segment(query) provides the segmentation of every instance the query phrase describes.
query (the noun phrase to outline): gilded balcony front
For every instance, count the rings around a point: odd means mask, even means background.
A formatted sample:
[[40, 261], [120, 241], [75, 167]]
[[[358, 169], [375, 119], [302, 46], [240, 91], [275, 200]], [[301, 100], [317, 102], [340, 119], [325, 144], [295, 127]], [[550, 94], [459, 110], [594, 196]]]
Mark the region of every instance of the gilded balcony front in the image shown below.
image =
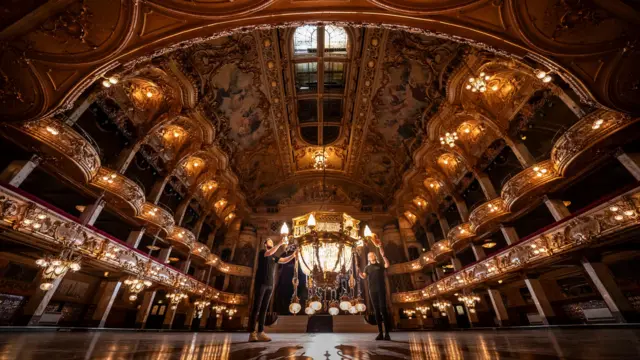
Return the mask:
[[145, 198], [144, 192], [138, 184], [119, 173], [113, 170], [101, 166], [95, 178], [91, 179], [89, 185], [93, 187], [104, 191], [104, 198], [109, 204], [121, 210], [127, 214], [134, 216], [140, 215], [142, 211]]
[[166, 210], [161, 207], [151, 203], [145, 202], [142, 206], [142, 212], [136, 217], [144, 221], [154, 230], [158, 230], [163, 234], [167, 235], [172, 233], [175, 223], [173, 215]]
[[504, 185], [502, 189], [501, 196], [510, 212], [515, 212], [528, 204], [533, 199], [545, 193], [562, 178], [558, 176], [551, 160], [545, 160], [518, 173], [509, 179]]
[[189, 230], [185, 228], [174, 226], [171, 233], [166, 238], [171, 241], [174, 245], [181, 246], [185, 248], [190, 252], [194, 249], [194, 246], [196, 246], [196, 242], [194, 234]]
[[481, 234], [492, 226], [491, 225], [498, 222], [509, 214], [509, 212], [505, 202], [502, 198], [498, 197], [479, 206], [470, 213], [469, 220], [471, 224], [471, 230], [477, 234]]
[[3, 124], [3, 136], [28, 150], [55, 159], [56, 170], [84, 184], [95, 177], [101, 164], [99, 155], [95, 148], [83, 137], [70, 127], [54, 119], [47, 118], [21, 123]]

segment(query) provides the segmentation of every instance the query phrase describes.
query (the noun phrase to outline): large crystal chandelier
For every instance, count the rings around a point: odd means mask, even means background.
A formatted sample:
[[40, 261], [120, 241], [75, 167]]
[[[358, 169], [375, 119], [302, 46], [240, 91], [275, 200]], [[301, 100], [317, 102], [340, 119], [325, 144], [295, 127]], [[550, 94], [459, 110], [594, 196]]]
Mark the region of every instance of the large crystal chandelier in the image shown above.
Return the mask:
[[307, 280], [308, 298], [305, 308], [305, 314], [312, 315], [320, 311], [326, 311], [332, 315], [338, 315], [341, 310], [354, 314], [365, 311], [366, 307], [362, 301], [359, 283], [356, 279], [357, 272], [355, 268], [356, 249], [364, 244], [359, 234], [359, 221], [344, 213], [328, 212], [314, 212], [293, 219], [293, 236], [289, 236], [286, 223], [281, 230], [281, 234], [285, 243], [292, 242], [298, 247], [300, 255], [296, 258], [293, 283], [294, 291], [289, 309], [291, 313], [296, 314], [303, 308], [297, 295], [298, 282], [298, 270], [301, 269]]
[[134, 301], [138, 299], [138, 294], [146, 288], [151, 286], [153, 282], [139, 278], [130, 278], [125, 280], [124, 283], [128, 288], [130, 294], [129, 299], [130, 301]]
[[170, 306], [172, 310], [175, 310], [180, 303], [181, 302], [188, 297], [188, 295], [178, 289], [174, 289], [171, 293], [167, 294], [166, 297], [170, 302]]
[[478, 77], [470, 77], [468, 81], [470, 82], [466, 85], [466, 89], [471, 91], [475, 93], [478, 92], [484, 93], [487, 89], [487, 81], [490, 80], [490, 76], [486, 74], [483, 72], [481, 72]]
[[80, 257], [74, 257], [72, 253], [71, 249], [64, 249], [59, 255], [53, 256], [47, 255], [37, 260], [36, 264], [43, 269], [41, 276], [42, 280], [40, 286], [41, 290], [47, 291], [53, 287], [53, 282], [57, 279], [64, 276], [69, 270], [75, 272], [80, 270]]

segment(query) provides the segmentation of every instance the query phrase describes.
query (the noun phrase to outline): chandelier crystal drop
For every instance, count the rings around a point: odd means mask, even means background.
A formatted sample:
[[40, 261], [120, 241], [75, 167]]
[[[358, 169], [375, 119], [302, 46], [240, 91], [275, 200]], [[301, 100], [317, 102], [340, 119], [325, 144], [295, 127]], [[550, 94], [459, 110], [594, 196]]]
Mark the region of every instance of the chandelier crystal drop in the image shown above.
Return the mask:
[[476, 303], [480, 301], [480, 297], [476, 295], [472, 294], [466, 294], [468, 295], [463, 295], [459, 297], [458, 296], [458, 300], [462, 302], [469, 308], [474, 308]]
[[447, 308], [451, 306], [451, 302], [447, 300], [438, 300], [433, 303], [434, 308], [435, 307], [438, 308], [439, 311], [444, 312], [445, 312]]
[[171, 293], [166, 295], [166, 298], [169, 299], [171, 305], [171, 309], [173, 310], [177, 309], [178, 304], [188, 297], [188, 295], [179, 290], [175, 290]]

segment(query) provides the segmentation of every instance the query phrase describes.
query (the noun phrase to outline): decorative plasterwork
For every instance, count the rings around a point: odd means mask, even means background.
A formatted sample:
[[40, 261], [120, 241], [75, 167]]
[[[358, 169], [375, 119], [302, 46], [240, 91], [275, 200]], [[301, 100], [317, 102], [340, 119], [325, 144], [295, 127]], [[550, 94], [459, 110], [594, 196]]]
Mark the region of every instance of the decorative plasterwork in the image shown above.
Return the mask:
[[38, 120], [26, 122], [22, 124], [4, 124], [3, 129], [5, 136], [15, 141], [21, 146], [46, 156], [50, 156], [57, 160], [59, 168], [64, 169], [72, 177], [84, 183], [95, 177], [100, 167], [100, 159], [99, 155], [89, 142], [74, 130], [54, 119], [46, 118]]
[[145, 196], [143, 191], [138, 184], [115, 171], [102, 166], [95, 177], [90, 181], [89, 185], [102, 190], [105, 192], [105, 198], [110, 204], [123, 210], [133, 216], [137, 216], [141, 214], [143, 210], [143, 204], [145, 200]]
[[142, 210], [138, 218], [148, 223], [150, 226], [160, 230], [166, 234], [172, 234], [175, 223], [173, 215], [166, 210], [161, 207], [151, 203], [145, 202], [142, 207]]
[[543, 233], [518, 243], [479, 262], [473, 264], [442, 279], [420, 290], [392, 294], [392, 302], [397, 303], [402, 303], [422, 301], [449, 294], [467, 288], [473, 287], [513, 272], [519, 271], [525, 268], [531, 268], [542, 261], [552, 261], [560, 255], [588, 246], [614, 234], [638, 227], [638, 214], [640, 210], [640, 190], [637, 188], [602, 204], [577, 217], [561, 223]]
[[[247, 296], [243, 295], [223, 292], [208, 286], [193, 278], [151, 258], [147, 254], [134, 250], [121, 241], [117, 241], [103, 234], [82, 226], [74, 221], [49, 209], [44, 206], [29, 200], [5, 188], [0, 188], [0, 226], [7, 228], [24, 235], [20, 241], [27, 241], [35, 246], [52, 250], [59, 248], [61, 242], [71, 237], [77, 239], [75, 251], [83, 257], [85, 261], [97, 262], [100, 266], [107, 268], [114, 268], [127, 273], [138, 275], [141, 269], [150, 269], [144, 275], [154, 283], [165, 286], [172, 287], [179, 283], [186, 292], [197, 294], [209, 293], [219, 301], [230, 304], [247, 304]], [[222, 271], [233, 275], [246, 276], [246, 269], [226, 268]]]
[[190, 251], [193, 250], [196, 243], [195, 235], [189, 230], [185, 228], [174, 226], [171, 232], [166, 238], [170, 241], [181, 245], [185, 247]]

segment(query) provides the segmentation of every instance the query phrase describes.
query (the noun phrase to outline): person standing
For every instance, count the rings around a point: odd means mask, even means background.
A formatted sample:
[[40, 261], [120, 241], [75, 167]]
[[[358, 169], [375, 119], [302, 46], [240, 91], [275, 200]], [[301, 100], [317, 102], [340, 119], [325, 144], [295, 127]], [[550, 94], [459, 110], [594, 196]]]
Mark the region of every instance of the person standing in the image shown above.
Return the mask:
[[[388, 312], [386, 296], [385, 269], [389, 267], [389, 261], [384, 255], [384, 251], [381, 246], [377, 246], [383, 259], [384, 264], [379, 263], [375, 252], [368, 252], [368, 264], [365, 268], [359, 275], [362, 279], [368, 279], [369, 294], [379, 332], [375, 340], [391, 340], [389, 334], [392, 322]], [[383, 321], [385, 334], [383, 337]]]
[[[259, 341], [264, 342], [272, 340], [264, 333], [264, 325], [266, 317], [266, 312], [272, 296], [275, 282], [275, 273], [277, 268], [277, 264], [285, 264], [296, 258], [297, 250], [291, 255], [286, 257], [279, 257], [276, 253], [281, 246], [285, 245], [285, 241], [278, 243], [275, 247], [272, 239], [268, 238], [264, 243], [265, 249], [260, 252], [254, 288], [254, 300], [248, 328], [250, 333], [249, 342], [255, 342]], [[256, 325], [258, 326], [257, 332]]]

